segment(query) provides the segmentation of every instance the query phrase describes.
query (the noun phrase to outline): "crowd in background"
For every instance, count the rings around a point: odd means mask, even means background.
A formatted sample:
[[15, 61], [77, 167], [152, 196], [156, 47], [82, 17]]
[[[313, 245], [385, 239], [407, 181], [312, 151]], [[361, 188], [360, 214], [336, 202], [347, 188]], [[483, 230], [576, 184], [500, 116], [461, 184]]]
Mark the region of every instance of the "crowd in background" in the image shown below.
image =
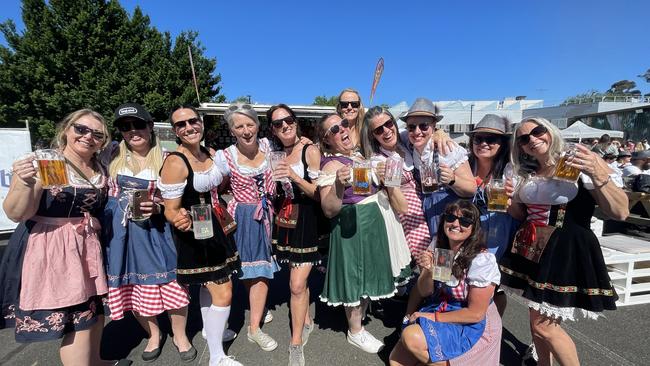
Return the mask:
[[[628, 214], [628, 200], [622, 188], [629, 166], [648, 171], [648, 145], [632, 153], [604, 135], [592, 149], [577, 143], [569, 156], [558, 129], [544, 118], [527, 118], [514, 125], [504, 117], [488, 114], [472, 130], [467, 150], [455, 143], [435, 125], [444, 117], [430, 100], [418, 97], [401, 119], [407, 128], [400, 130], [395, 116], [381, 106], [365, 108], [355, 89], [342, 90], [335, 114], [326, 115], [318, 122], [315, 142], [301, 136], [298, 118], [289, 106], [279, 103], [267, 112], [271, 138], [259, 138], [260, 120], [252, 105], [233, 102], [223, 116], [236, 143], [218, 152], [204, 146], [205, 126], [195, 107], [175, 105], [168, 116], [179, 145], [176, 151], [164, 152], [153, 129], [153, 120], [144, 107], [131, 102], [117, 107], [113, 123], [123, 139], [111, 143], [105, 118], [88, 108], [73, 112], [61, 121], [54, 144], [67, 168], [67, 184], [46, 187], [35, 154], [14, 162], [12, 184], [3, 207], [8, 217], [20, 223], [0, 263], [1, 327], [14, 327], [18, 343], [61, 339], [60, 356], [64, 365], [120, 365], [127, 361], [101, 360], [99, 350], [105, 314], [118, 321], [131, 311], [149, 336], [141, 360], [151, 363], [159, 357], [164, 341], [155, 316], [167, 312], [172, 324], [172, 343], [182, 362], [192, 362], [198, 354], [185, 332], [189, 302], [198, 300], [212, 365], [242, 365], [225, 351], [222, 343], [234, 337], [227, 327], [232, 303], [247, 299], [233, 297], [233, 281], [243, 281], [250, 310], [245, 337], [264, 351], [274, 351], [279, 345], [262, 327], [274, 317], [265, 307], [270, 284], [284, 266], [289, 272], [291, 326], [288, 365], [305, 365], [304, 347], [317, 327], [309, 310], [310, 291], [319, 291], [321, 302], [345, 308], [347, 342], [365, 352], [378, 353], [385, 345], [362, 326], [370, 305], [399, 295], [406, 303], [406, 314], [390, 314], [403, 319], [402, 334], [389, 356], [390, 365], [498, 365], [502, 317], [507, 308], [506, 292], [519, 297], [528, 307], [533, 344], [529, 349], [543, 366], [555, 360], [564, 365], [580, 364], [575, 345], [561, 323], [583, 317], [595, 319], [616, 308], [617, 295], [609, 278], [598, 240], [588, 226], [596, 204], [611, 218], [624, 221]], [[314, 266], [326, 266], [323, 289], [308, 288], [307, 281]], [[434, 274], [443, 248], [450, 251], [450, 275], [444, 278]], [[505, 198], [498, 209], [493, 208], [492, 191], [499, 184]], [[561, 163], [576, 173], [574, 179], [560, 179], [556, 167]], [[189, 299], [189, 286], [199, 286], [199, 299]], [[399, 166], [397, 179], [389, 175]]]

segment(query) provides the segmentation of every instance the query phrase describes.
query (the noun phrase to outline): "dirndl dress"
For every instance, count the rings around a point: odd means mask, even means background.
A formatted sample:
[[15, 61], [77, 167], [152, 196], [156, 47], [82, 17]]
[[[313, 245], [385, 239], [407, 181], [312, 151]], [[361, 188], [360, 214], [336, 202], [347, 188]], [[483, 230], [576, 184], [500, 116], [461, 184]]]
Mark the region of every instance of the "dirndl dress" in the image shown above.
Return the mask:
[[102, 298], [108, 291], [99, 238], [100, 223], [98, 219], [106, 202], [106, 181], [104, 175], [97, 175], [91, 179], [94, 188], [84, 179], [78, 176], [68, 167], [69, 186], [59, 189], [43, 190], [36, 215], [24, 222], [20, 223], [12, 235], [0, 263], [0, 303], [1, 309], [0, 328], [15, 326], [15, 341], [23, 343], [51, 340], [61, 338], [67, 333], [89, 329], [97, 322], [98, 316], [104, 314]]
[[[474, 258], [464, 278], [460, 280], [453, 279], [446, 283], [434, 281], [434, 293], [426, 299], [426, 304], [418, 311], [430, 313], [442, 313], [456, 311], [468, 306], [468, 295], [470, 286], [483, 287], [499, 283], [499, 270], [494, 255], [488, 252], [481, 252]], [[417, 323], [423, 331], [427, 344], [430, 360], [434, 362], [454, 359], [463, 356], [479, 343], [486, 329], [487, 316], [492, 315], [490, 320], [500, 322], [498, 314], [495, 320], [493, 309], [489, 308], [485, 318], [475, 323], [458, 323], [436, 322], [424, 317], [417, 318]], [[500, 338], [491, 334], [487, 338], [493, 343], [490, 347], [482, 346], [487, 349], [494, 349], [500, 346]], [[489, 332], [500, 331], [500, 325], [495, 327], [492, 323], [489, 328]], [[498, 352], [496, 362], [491, 364], [498, 365]]]
[[152, 215], [146, 219], [138, 221], [131, 220], [129, 206], [129, 190], [146, 189], [150, 198], [158, 194], [155, 177], [149, 169], [138, 173], [139, 178], [125, 172], [109, 179], [109, 198], [104, 212], [103, 223], [104, 242], [107, 243], [105, 251], [109, 291], [108, 302], [111, 319], [116, 320], [123, 318], [124, 312], [133, 311], [139, 315], [148, 317], [157, 315], [167, 310], [181, 309], [189, 304], [189, 297], [186, 289], [177, 283], [176, 278], [177, 257], [170, 224], [166, 220], [162, 213]]
[[[424, 215], [422, 201], [419, 194], [414, 172], [413, 160], [408, 151], [405, 156], [400, 190], [406, 199], [408, 204], [408, 209], [406, 214], [398, 213], [399, 220], [402, 225], [412, 259], [418, 258], [421, 253], [429, 246], [431, 239], [427, 222]], [[382, 153], [375, 155], [382, 160], [397, 153], [380, 148]], [[403, 150], [406, 151], [405, 147], [399, 147]]]
[[455, 192], [449, 187], [445, 187], [432, 193], [422, 193], [420, 171], [420, 167], [424, 164], [433, 165], [442, 163], [454, 170], [468, 160], [467, 153], [465, 149], [457, 145], [445, 156], [439, 155], [435, 149], [431, 140], [420, 155], [416, 150], [412, 149], [414, 165], [416, 169], [415, 172], [415, 179], [418, 185], [418, 190], [423, 196], [422, 200], [424, 215], [428, 223], [430, 236], [434, 238], [438, 230], [440, 217], [444, 212], [445, 207], [459, 199]]
[[[369, 196], [354, 195], [352, 187], [346, 187], [343, 198], [343, 205], [338, 215], [330, 220], [331, 229], [329, 237], [329, 257], [323, 290], [320, 296], [321, 300], [332, 306], [359, 306], [362, 298], [368, 298], [374, 300], [392, 297], [396, 292], [396, 277], [393, 273], [387, 229], [379, 205], [375, 186], [373, 185], [373, 194]], [[330, 160], [337, 160], [347, 165], [351, 164], [352, 160], [346, 157], [338, 156], [331, 156], [321, 159], [321, 170]]]
[[[327, 223], [322, 212], [319, 202], [309, 198], [294, 182], [276, 182], [276, 195], [274, 200], [275, 222], [273, 229], [272, 241], [275, 255], [280, 263], [287, 263], [291, 266], [316, 265], [321, 262], [321, 256], [318, 250], [323, 232], [322, 225]], [[306, 153], [309, 145], [305, 145], [302, 150], [301, 161], [297, 166], [303, 179], [310, 183], [317, 177], [317, 173], [310, 173], [306, 159]]]
[[[227, 283], [233, 275], [238, 275], [241, 267], [239, 256], [231, 237], [226, 235], [218, 221], [215, 210], [211, 210], [213, 236], [206, 239], [195, 239], [192, 231], [181, 231], [172, 227], [172, 233], [177, 253], [177, 267], [176, 271], [177, 281], [181, 284], [197, 284], [201, 285], [210, 282], [220, 284]], [[158, 186], [164, 199], [173, 199], [181, 197], [181, 206], [190, 212], [192, 205], [203, 204], [215, 205], [213, 192], [217, 187], [212, 182], [211, 174], [219, 174], [214, 166], [207, 172], [194, 172], [186, 156], [178, 152], [171, 152], [167, 158], [172, 155], [180, 157], [184, 162], [188, 170], [187, 182], [179, 184], [163, 184], [159, 181]], [[204, 151], [210, 156], [208, 150]]]
[[[275, 190], [275, 183], [272, 179], [272, 173], [267, 159], [259, 168], [244, 167], [237, 164], [238, 151], [234, 144], [226, 149], [218, 151], [215, 163], [220, 165], [219, 169], [229, 174], [233, 197], [228, 203], [227, 210], [237, 223], [237, 229], [234, 234], [234, 238], [242, 263], [242, 274], [241, 279], [249, 279], [262, 278], [273, 279], [274, 273], [281, 269], [272, 254], [271, 239], [273, 212], [271, 196]], [[260, 146], [263, 151], [268, 151], [268, 144], [260, 142]]]
[[[517, 233], [513, 244], [501, 259], [500, 266], [502, 273], [502, 289], [523, 297], [524, 302], [531, 308], [549, 317], [565, 320], [575, 320], [577, 315], [596, 319], [603, 310], [615, 310], [618, 297], [609, 277], [598, 240], [590, 228], [590, 221], [596, 204], [588, 189], [588, 185], [580, 179], [577, 184], [546, 178], [529, 178], [520, 185], [516, 196], [527, 205], [528, 217]], [[540, 248], [536, 239], [548, 237], [545, 247]], [[544, 235], [539, 233], [553, 231]]]

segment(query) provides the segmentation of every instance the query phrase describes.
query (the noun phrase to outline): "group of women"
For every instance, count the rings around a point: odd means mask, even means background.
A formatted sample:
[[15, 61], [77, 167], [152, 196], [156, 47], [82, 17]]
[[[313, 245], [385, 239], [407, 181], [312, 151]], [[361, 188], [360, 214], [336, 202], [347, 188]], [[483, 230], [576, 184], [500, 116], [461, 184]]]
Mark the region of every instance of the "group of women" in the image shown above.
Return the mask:
[[[372, 354], [385, 345], [366, 330], [362, 324], [369, 302], [394, 296], [400, 288], [410, 289], [402, 336], [390, 355], [390, 365], [441, 364], [498, 364], [504, 297], [498, 288], [523, 297], [530, 309], [530, 325], [540, 364], [549, 366], [554, 358], [564, 365], [578, 364], [577, 351], [560, 322], [583, 314], [594, 318], [605, 309], [615, 309], [616, 294], [611, 286], [596, 237], [588, 228], [594, 204], [616, 219], [627, 217], [627, 201], [605, 162], [581, 146], [567, 164], [582, 171], [577, 183], [554, 180], [552, 171], [564, 147], [558, 130], [545, 119], [527, 118], [512, 133], [509, 121], [496, 115], [485, 115], [471, 134], [469, 153], [434, 128], [442, 117], [430, 99], [418, 98], [402, 118], [406, 128], [401, 132], [393, 115], [383, 107], [364, 108], [358, 92], [348, 88], [339, 95], [338, 113], [324, 116], [317, 125], [317, 144], [301, 136], [298, 118], [288, 105], [274, 105], [266, 114], [272, 138], [259, 138], [260, 120], [250, 104], [232, 103], [223, 116], [237, 143], [216, 152], [202, 146], [206, 125], [192, 106], [175, 106], [168, 117], [178, 142], [178, 150], [164, 154], [153, 130], [153, 119], [141, 105], [129, 103], [117, 108], [114, 123], [122, 136], [121, 143], [109, 143], [109, 132], [101, 115], [86, 109], [71, 113], [60, 123], [54, 146], [64, 155], [70, 184], [44, 190], [31, 155], [14, 162], [12, 185], [3, 206], [9, 218], [20, 222], [0, 263], [1, 327], [15, 325], [16, 341], [29, 342], [63, 338], [59, 354], [64, 365], [119, 364], [100, 359], [99, 348], [104, 320], [103, 298], [114, 321], [130, 310], [149, 336], [141, 359], [152, 362], [160, 355], [163, 337], [155, 317], [166, 311], [172, 323], [173, 343], [182, 361], [192, 362], [198, 354], [185, 333], [189, 285], [199, 285], [201, 314], [212, 365], [242, 365], [223, 351], [235, 277], [241, 280], [248, 292], [250, 312], [246, 338], [268, 352], [279, 344], [259, 327], [273, 318], [265, 306], [270, 282], [284, 262], [289, 266], [291, 329], [288, 365], [305, 365], [303, 348], [315, 326], [309, 312], [308, 278], [313, 267], [321, 263], [320, 242], [328, 239], [327, 271], [320, 299], [330, 305], [345, 307], [348, 343]], [[509, 197], [508, 212], [488, 211], [486, 189], [492, 179], [504, 179]], [[450, 249], [454, 255], [450, 281], [432, 281], [434, 257], [430, 248]], [[198, 204], [210, 206], [212, 236], [196, 239], [192, 211]], [[366, 193], [351, 187], [357, 168], [372, 165]], [[402, 172], [400, 184], [385, 184], [385, 165], [398, 159]], [[432, 173], [438, 184], [434, 190], [422, 184]], [[218, 194], [225, 188], [233, 192], [227, 205]], [[284, 152], [285, 158], [271, 165], [274, 152]]]

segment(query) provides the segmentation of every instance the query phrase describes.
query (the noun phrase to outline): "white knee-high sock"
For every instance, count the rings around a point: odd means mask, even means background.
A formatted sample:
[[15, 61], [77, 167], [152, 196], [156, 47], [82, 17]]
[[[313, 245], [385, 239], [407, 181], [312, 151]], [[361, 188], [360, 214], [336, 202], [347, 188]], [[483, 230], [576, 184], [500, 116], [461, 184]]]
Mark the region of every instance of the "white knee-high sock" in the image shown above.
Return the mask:
[[210, 365], [216, 365], [225, 355], [223, 348], [223, 333], [230, 314], [231, 306], [222, 307], [211, 305], [207, 313], [204, 326], [207, 336], [207, 340], [210, 353]]

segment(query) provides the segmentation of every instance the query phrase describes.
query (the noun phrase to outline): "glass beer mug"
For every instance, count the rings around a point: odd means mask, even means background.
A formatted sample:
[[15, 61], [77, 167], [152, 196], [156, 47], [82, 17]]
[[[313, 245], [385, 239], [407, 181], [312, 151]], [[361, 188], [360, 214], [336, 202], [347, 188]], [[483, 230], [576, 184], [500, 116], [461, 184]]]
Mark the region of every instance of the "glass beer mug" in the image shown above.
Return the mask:
[[352, 169], [353, 189], [353, 193], [356, 195], [369, 195], [372, 193], [372, 189], [371, 174], [372, 166], [370, 161], [354, 161]]
[[507, 206], [508, 196], [506, 192], [504, 179], [491, 179], [487, 187], [488, 204], [488, 211], [497, 212], [507, 212]]
[[577, 151], [574, 143], [566, 143], [562, 153], [558, 162], [557, 163], [553, 176], [556, 179], [565, 181], [573, 183], [576, 182], [579, 176], [580, 172], [577, 168], [572, 167], [567, 164], [567, 160], [573, 157]]
[[57, 187], [60, 188], [69, 185], [66, 163], [63, 154], [57, 150], [51, 149], [35, 150], [36, 161], [38, 166], [39, 176], [43, 189], [49, 189]]

